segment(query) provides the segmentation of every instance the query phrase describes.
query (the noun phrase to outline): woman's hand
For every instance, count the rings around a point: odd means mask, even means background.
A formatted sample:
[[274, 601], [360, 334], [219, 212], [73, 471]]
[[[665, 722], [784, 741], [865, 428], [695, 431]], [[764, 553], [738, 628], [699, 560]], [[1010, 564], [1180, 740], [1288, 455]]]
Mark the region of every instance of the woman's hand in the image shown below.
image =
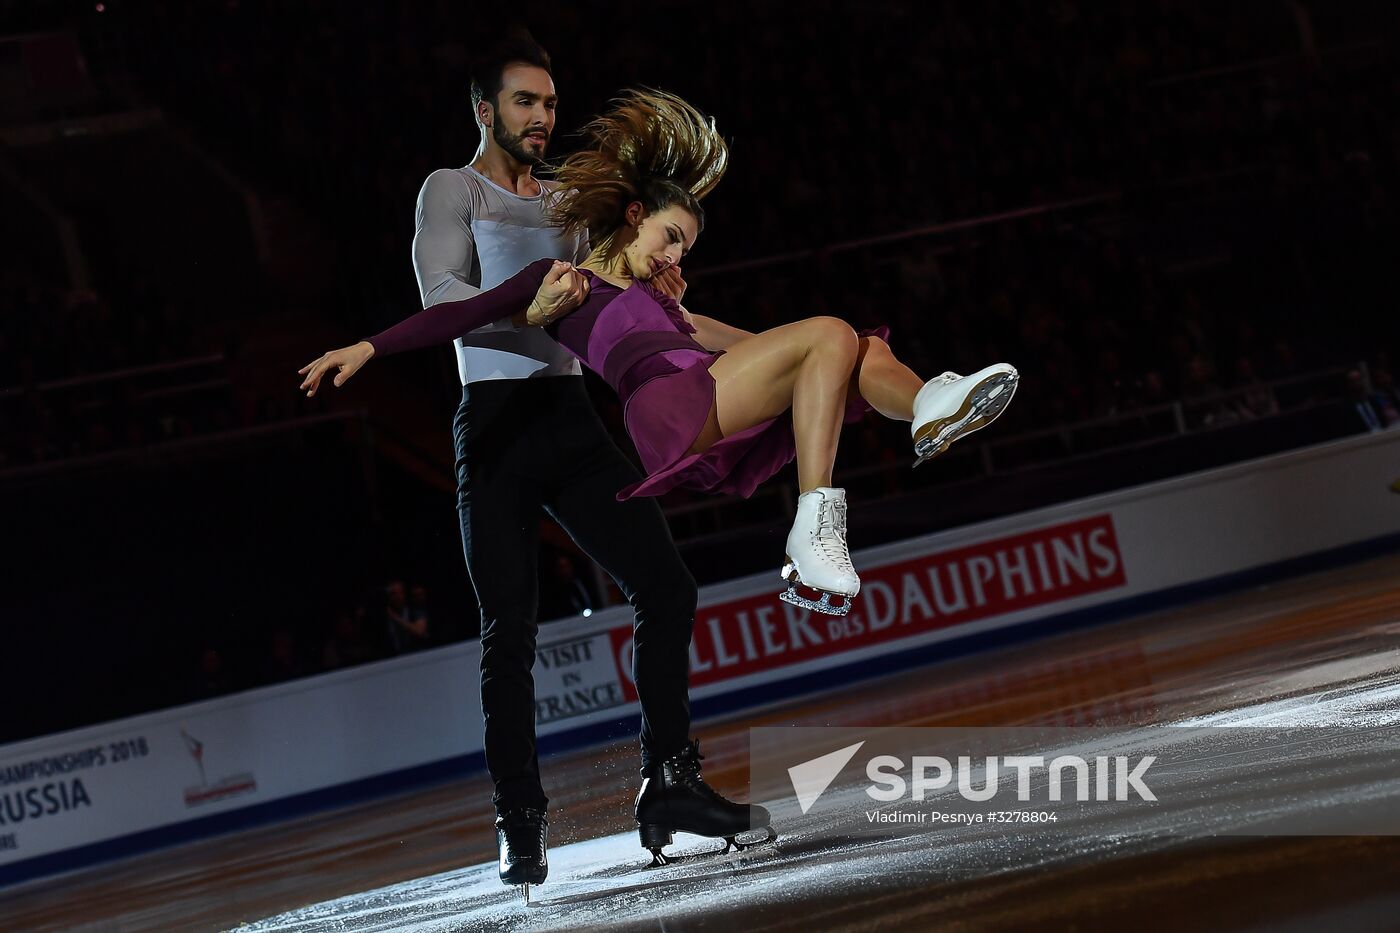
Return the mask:
[[374, 346], [367, 341], [362, 342], [324, 354], [316, 360], [297, 371], [306, 376], [298, 389], [307, 389], [307, 397], [314, 396], [323, 375], [333, 369], [339, 369], [332, 382], [337, 387], [342, 385], [374, 355]]
[[680, 266], [675, 265], [667, 265], [652, 276], [651, 283], [661, 292], [675, 299], [678, 304], [682, 301], [687, 285], [681, 274]]
[[[589, 291], [589, 281], [584, 274], [569, 263], [556, 260], [523, 316], [523, 323], [529, 326], [544, 326], [579, 307], [587, 298]], [[518, 325], [522, 323], [520, 314], [512, 319]]]

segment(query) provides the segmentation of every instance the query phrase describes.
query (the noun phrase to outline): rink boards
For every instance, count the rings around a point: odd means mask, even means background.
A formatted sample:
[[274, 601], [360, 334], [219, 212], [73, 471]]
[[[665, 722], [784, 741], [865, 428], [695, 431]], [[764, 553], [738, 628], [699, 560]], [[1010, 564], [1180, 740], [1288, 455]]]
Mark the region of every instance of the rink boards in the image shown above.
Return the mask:
[[[857, 552], [864, 588], [849, 618], [815, 617], [778, 601], [777, 570], [702, 589], [691, 656], [693, 711], [698, 718], [752, 709], [805, 693], [1001, 643], [1026, 639], [1372, 554], [1400, 543], [1400, 431], [1363, 436]], [[477, 643], [468, 643], [0, 747], [0, 886], [60, 872], [101, 860], [396, 791], [482, 768]], [[631, 612], [620, 606], [590, 618], [551, 624], [542, 629], [536, 667], [537, 713], [542, 750], [575, 746], [634, 733], [638, 708], [630, 675]]]

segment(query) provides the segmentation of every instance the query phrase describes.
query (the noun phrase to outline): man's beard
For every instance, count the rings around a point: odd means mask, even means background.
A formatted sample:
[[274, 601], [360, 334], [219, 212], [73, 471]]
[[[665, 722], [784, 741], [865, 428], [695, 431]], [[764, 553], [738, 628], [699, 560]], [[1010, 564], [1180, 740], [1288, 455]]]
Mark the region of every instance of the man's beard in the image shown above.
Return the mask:
[[543, 147], [537, 155], [525, 146], [523, 141], [524, 136], [513, 136], [498, 123], [492, 127], [493, 138], [500, 147], [519, 162], [530, 165], [539, 166], [544, 164]]

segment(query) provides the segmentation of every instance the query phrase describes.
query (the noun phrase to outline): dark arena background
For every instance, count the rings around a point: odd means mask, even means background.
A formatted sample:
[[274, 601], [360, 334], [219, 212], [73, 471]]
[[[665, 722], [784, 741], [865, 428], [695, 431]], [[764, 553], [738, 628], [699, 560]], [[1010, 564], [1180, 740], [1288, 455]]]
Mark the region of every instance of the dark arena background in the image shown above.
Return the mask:
[[[1400, 730], [1400, 287], [1400, 5], [1382, 0], [775, 2], [374, 3], [343, 0], [0, 3], [0, 511], [5, 543], [0, 734], [0, 928], [7, 930], [1019, 930], [1023, 929], [1394, 930], [1400, 927], [1399, 757], [1349, 765], [1352, 732]], [[691, 711], [708, 782], [731, 799], [769, 803], [780, 838], [772, 845], [650, 869], [636, 834], [638, 696], [630, 674], [632, 611], [617, 584], [542, 512], [535, 720], [550, 822], [550, 877], [523, 897], [500, 883], [479, 696], [480, 617], [459, 531], [452, 423], [462, 391], [451, 346], [379, 360], [343, 387], [298, 392], [298, 367], [423, 309], [411, 255], [417, 194], [431, 171], [470, 164], [480, 141], [469, 91], [474, 64], [493, 37], [523, 25], [550, 54], [559, 101], [549, 163], [583, 145], [577, 131], [624, 88], [660, 87], [714, 116], [732, 159], [684, 270], [686, 307], [755, 332], [820, 314], [891, 329], [890, 345], [923, 378], [1008, 360], [1021, 372], [1015, 401], [998, 421], [914, 472], [908, 424], [870, 416], [843, 432], [833, 483], [849, 494], [849, 548], [865, 585], [845, 620], [805, 616], [779, 602], [781, 553], [800, 490], [792, 465], [747, 499], [676, 490], [659, 500], [680, 553], [701, 588], [690, 655]], [[1140, 813], [1080, 816], [1074, 830], [920, 827], [873, 841], [837, 819], [871, 808], [853, 765], [819, 806], [798, 812], [768, 727], [811, 736], [792, 763], [838, 748], [820, 728], [1087, 727], [1104, 743], [1174, 727], [1264, 727], [1327, 736], [1327, 780], [1199, 771], [1180, 785], [1208, 806], [1170, 829]], [[1271, 818], [1392, 810], [1348, 830], [1263, 832], [1265, 799]], [[636, 458], [613, 390], [587, 374], [588, 395], [623, 452]], [[681, 835], [678, 848], [706, 853], [714, 841]]]

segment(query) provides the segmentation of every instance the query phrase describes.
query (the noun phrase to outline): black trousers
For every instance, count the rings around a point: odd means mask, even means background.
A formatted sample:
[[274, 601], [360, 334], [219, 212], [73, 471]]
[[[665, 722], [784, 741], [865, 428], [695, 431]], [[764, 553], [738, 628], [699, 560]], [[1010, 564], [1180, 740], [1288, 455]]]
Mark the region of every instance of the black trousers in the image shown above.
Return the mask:
[[681, 560], [657, 502], [649, 497], [616, 502], [616, 492], [639, 478], [638, 471], [612, 441], [588, 399], [581, 376], [477, 381], [465, 387], [454, 425], [459, 516], [465, 559], [481, 610], [481, 695], [485, 724], [485, 758], [495, 785], [493, 800], [499, 813], [520, 806], [546, 808], [536, 749], [533, 669], [538, 625], [537, 545], [541, 507], [614, 579], [635, 610], [633, 674], [642, 709], [641, 751], [643, 767], [677, 753], [689, 738], [688, 659], [697, 601], [696, 583]]

